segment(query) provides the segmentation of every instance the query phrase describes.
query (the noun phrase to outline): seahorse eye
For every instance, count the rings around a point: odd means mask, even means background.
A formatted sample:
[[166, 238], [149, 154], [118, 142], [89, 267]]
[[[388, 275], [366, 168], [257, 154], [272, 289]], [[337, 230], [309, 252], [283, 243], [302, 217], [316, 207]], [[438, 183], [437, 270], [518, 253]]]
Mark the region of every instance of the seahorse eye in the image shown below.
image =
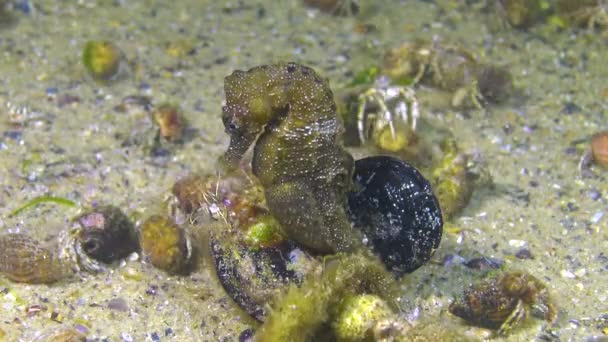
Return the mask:
[[235, 133], [238, 128], [236, 124], [234, 123], [230, 123], [227, 128], [227, 129], [229, 132], [230, 133]]

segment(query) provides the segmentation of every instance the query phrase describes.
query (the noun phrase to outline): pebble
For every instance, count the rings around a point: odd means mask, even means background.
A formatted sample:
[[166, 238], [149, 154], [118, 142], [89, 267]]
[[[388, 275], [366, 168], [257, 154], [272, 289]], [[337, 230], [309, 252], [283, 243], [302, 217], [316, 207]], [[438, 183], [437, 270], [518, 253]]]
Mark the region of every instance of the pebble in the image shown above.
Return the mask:
[[576, 278], [576, 275], [570, 271], [566, 270], [562, 270], [561, 269], [560, 274], [563, 278], [574, 279]]
[[586, 274], [586, 269], [584, 268], [580, 268], [574, 271], [574, 275], [579, 278], [585, 276]]
[[604, 215], [604, 213], [605, 212], [601, 211], [594, 214], [591, 219], [591, 223], [596, 224], [601, 220]]
[[525, 246], [527, 243], [527, 241], [521, 240], [520, 240], [513, 239], [508, 241], [509, 246], [514, 247], [520, 248]]
[[595, 189], [591, 189], [587, 191], [587, 196], [591, 199], [595, 201], [601, 198], [601, 193], [599, 190]]
[[124, 299], [122, 298], [114, 298], [109, 301], [107, 305], [109, 309], [123, 312], [127, 312], [129, 309], [128, 305]]
[[521, 248], [515, 255], [518, 259], [534, 259], [534, 257], [532, 253], [529, 249], [525, 248]]
[[122, 332], [121, 337], [124, 342], [133, 342], [134, 340], [132, 336], [130, 334], [126, 333], [123, 333]]
[[239, 338], [239, 342], [248, 342], [252, 341], [254, 333], [254, 330], [250, 328], [247, 328], [240, 333]]
[[475, 258], [465, 261], [464, 264], [467, 268], [478, 270], [499, 269], [504, 263], [502, 260], [488, 257], [481, 257]]

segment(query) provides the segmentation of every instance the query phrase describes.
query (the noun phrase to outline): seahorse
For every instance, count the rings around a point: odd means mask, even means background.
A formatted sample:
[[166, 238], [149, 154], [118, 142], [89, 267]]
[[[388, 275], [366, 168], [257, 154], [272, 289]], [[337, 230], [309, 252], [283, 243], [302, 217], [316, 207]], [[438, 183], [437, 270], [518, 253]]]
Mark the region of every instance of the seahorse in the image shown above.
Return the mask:
[[347, 193], [352, 189], [353, 157], [343, 148], [342, 141], [343, 126], [336, 113], [336, 106], [328, 81], [321, 77], [311, 68], [294, 63], [280, 64], [259, 66], [246, 71], [237, 70], [225, 78], [226, 103], [223, 108], [223, 122], [230, 139], [229, 147], [222, 159], [224, 167], [236, 168], [251, 145], [255, 143], [251, 165], [253, 174], [258, 178], [263, 188], [269, 210], [277, 219], [289, 237], [303, 245], [323, 253], [330, 253], [352, 250], [362, 245], [361, 233], [352, 228], [346, 211]]

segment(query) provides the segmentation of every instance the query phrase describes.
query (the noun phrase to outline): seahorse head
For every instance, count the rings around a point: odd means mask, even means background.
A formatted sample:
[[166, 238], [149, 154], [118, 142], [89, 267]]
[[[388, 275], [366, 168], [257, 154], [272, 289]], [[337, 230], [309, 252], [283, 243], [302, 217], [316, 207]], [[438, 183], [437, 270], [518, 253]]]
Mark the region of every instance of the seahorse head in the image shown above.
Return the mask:
[[283, 113], [288, 106], [282, 82], [277, 82], [276, 78], [270, 74], [267, 67], [257, 67], [246, 72], [238, 70], [225, 78], [225, 88], [226, 102], [223, 108], [222, 118], [225, 128], [231, 139], [229, 147], [224, 157], [226, 162], [230, 165], [234, 165], [240, 161], [243, 155], [260, 134], [266, 125], [276, 118], [278, 114]]

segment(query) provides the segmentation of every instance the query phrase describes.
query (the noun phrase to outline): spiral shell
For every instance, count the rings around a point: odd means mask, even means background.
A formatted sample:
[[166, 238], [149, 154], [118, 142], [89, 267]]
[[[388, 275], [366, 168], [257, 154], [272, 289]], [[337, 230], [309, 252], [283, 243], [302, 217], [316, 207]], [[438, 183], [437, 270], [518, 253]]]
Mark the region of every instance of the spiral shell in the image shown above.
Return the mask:
[[32, 284], [53, 283], [60, 280], [68, 275], [68, 266], [60, 259], [56, 253], [42, 245], [36, 240], [26, 235], [20, 234], [7, 234], [0, 237], [0, 273], [4, 274], [12, 281]]
[[112, 206], [101, 206], [101, 207], [90, 210], [75, 218], [74, 221], [79, 228], [78, 239], [83, 250], [88, 256], [96, 260], [106, 263], [110, 263], [125, 258], [132, 253], [139, 250], [138, 238], [133, 224], [130, 220], [119, 208]]

